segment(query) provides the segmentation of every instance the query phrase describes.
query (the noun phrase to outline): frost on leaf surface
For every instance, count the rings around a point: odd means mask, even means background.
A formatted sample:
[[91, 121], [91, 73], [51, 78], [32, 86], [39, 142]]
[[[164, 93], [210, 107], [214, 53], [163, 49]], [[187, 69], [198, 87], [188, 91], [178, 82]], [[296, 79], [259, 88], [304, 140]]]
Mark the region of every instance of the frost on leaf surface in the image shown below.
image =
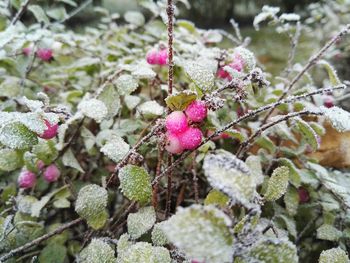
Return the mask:
[[244, 162], [240, 160], [234, 155], [228, 152], [224, 151], [218, 151], [214, 154], [209, 154], [205, 157], [203, 166], [204, 172], [211, 186], [225, 193], [231, 198], [233, 202], [242, 204], [248, 206], [254, 194], [256, 185], [254, 177], [250, 175], [250, 171], [248, 167]]
[[21, 154], [15, 150], [11, 149], [1, 149], [0, 152], [0, 157], [1, 155], [0, 162], [0, 171], [4, 171], [9, 172], [15, 170], [19, 168], [23, 165], [22, 162]]
[[186, 62], [185, 69], [185, 70], [189, 77], [203, 92], [207, 92], [212, 90], [214, 87], [214, 78], [215, 80], [214, 74], [210, 70], [199, 64], [194, 62]]
[[234, 49], [234, 53], [236, 54], [243, 60], [245, 69], [249, 72], [256, 67], [256, 62], [254, 54], [249, 50], [245, 48], [241, 47], [238, 47]]
[[134, 71], [132, 71], [132, 76], [133, 76], [139, 79], [153, 79], [156, 75], [156, 74], [148, 65], [140, 64], [138, 65], [136, 65]]
[[339, 248], [334, 248], [327, 250], [322, 251], [319, 258], [319, 263], [331, 263], [329, 262], [336, 263], [348, 263], [349, 261], [349, 259], [347, 254], [345, 251], [338, 247]]
[[129, 95], [138, 88], [138, 81], [132, 76], [128, 74], [124, 74], [120, 76], [119, 76], [115, 82], [116, 85], [118, 89], [120, 95]]
[[251, 249], [250, 254], [254, 259], [260, 260], [257, 262], [266, 263], [280, 263], [284, 262], [293, 263], [297, 263], [298, 261], [297, 250], [294, 244], [289, 241], [284, 239], [279, 239], [267, 238], [265, 239], [261, 239], [257, 242], [254, 245]]
[[119, 254], [119, 242], [118, 245], [118, 254], [117, 263], [170, 263], [171, 261], [169, 252], [166, 248], [162, 247], [157, 247], [153, 246], [149, 243], [143, 242], [138, 242], [126, 248]]
[[12, 122], [14, 123], [9, 123], [0, 128], [0, 140], [1, 144], [13, 149], [26, 149], [38, 143], [38, 139], [36, 135], [31, 131], [23, 124], [19, 122]]
[[104, 226], [106, 219], [107, 221], [108, 214], [106, 210], [107, 204], [108, 195], [106, 190], [100, 186], [93, 184], [85, 186], [79, 191], [75, 207], [75, 211], [83, 218], [84, 218], [91, 227], [95, 229], [98, 229]]
[[304, 140], [309, 144], [314, 151], [315, 151], [319, 148], [319, 144], [317, 138], [317, 134], [309, 124], [303, 120], [299, 118], [297, 119], [296, 120], [297, 126], [299, 130], [303, 136]]
[[176, 213], [161, 226], [162, 229], [166, 235], [168, 240], [172, 243], [189, 258], [194, 260], [215, 263], [223, 263], [232, 261], [233, 251], [233, 240], [229, 228], [231, 225], [231, 221], [229, 217], [221, 211], [213, 206], [207, 206], [193, 205], [184, 209], [180, 207]]
[[106, 144], [101, 148], [101, 152], [103, 153], [115, 162], [117, 162], [121, 160], [127, 153], [129, 151], [130, 147], [121, 137], [116, 137], [106, 142]]
[[336, 241], [342, 236], [342, 232], [337, 229], [332, 225], [326, 224], [322, 224], [317, 230], [317, 238], [319, 239], [332, 241]]
[[86, 99], [88, 100], [84, 100], [79, 103], [78, 108], [84, 115], [95, 120], [95, 121], [99, 123], [100, 122], [107, 116], [108, 112], [108, 110], [106, 106], [101, 100], [95, 99]]
[[131, 200], [136, 201], [143, 203], [149, 202], [152, 194], [151, 179], [150, 175], [148, 173], [144, 168], [133, 165], [127, 165], [122, 168], [119, 172], [118, 176], [120, 181], [120, 187], [124, 195]]
[[245, 162], [246, 164], [249, 168], [251, 172], [251, 174], [255, 179], [256, 185], [259, 185], [263, 183], [264, 178], [262, 170], [261, 161], [260, 157], [252, 155], [248, 157]]
[[137, 109], [140, 114], [145, 117], [151, 117], [160, 116], [162, 115], [164, 111], [164, 107], [159, 104], [155, 101], [147, 101], [138, 106], [138, 108]]
[[266, 192], [264, 196], [267, 201], [275, 201], [281, 197], [286, 192], [288, 185], [289, 175], [289, 171], [288, 167], [284, 166], [280, 166], [282, 167], [279, 167], [274, 170], [272, 175], [269, 180]]
[[341, 82], [338, 76], [336, 71], [333, 66], [326, 61], [325, 60], [321, 60], [317, 63], [320, 65], [324, 66], [328, 74], [331, 85], [334, 86], [341, 85]]
[[83, 249], [78, 258], [80, 260], [77, 262], [96, 263], [115, 263], [116, 259], [114, 255], [115, 253], [111, 246], [109, 245], [105, 242], [99, 239], [92, 239], [90, 243], [87, 247]]
[[280, 10], [280, 8], [278, 7], [273, 7], [265, 5], [262, 9], [262, 12], [257, 15], [254, 19], [253, 24], [256, 30], [259, 30], [259, 24], [264, 21], [277, 18], [276, 15]]
[[136, 239], [138, 238], [152, 228], [152, 227], [155, 223], [156, 219], [155, 209], [151, 206], [147, 207], [145, 207], [141, 208], [138, 212], [129, 214], [128, 218], [127, 219], [127, 224], [128, 232], [131, 237], [131, 238]]
[[117, 115], [121, 107], [120, 97], [118, 92], [117, 91], [114, 86], [110, 85], [108, 85], [102, 92], [98, 97], [98, 99], [102, 101], [105, 105], [107, 109], [108, 113], [106, 117], [108, 119], [113, 117]]
[[151, 236], [152, 242], [153, 244], [158, 246], [162, 246], [168, 243], [167, 237], [162, 229], [162, 227], [165, 223], [165, 221], [158, 223], [154, 225]]
[[350, 131], [350, 113], [336, 106], [329, 108], [323, 106], [321, 107], [320, 108], [321, 112], [323, 112], [326, 118], [330, 121], [332, 125], [337, 131], [342, 132]]

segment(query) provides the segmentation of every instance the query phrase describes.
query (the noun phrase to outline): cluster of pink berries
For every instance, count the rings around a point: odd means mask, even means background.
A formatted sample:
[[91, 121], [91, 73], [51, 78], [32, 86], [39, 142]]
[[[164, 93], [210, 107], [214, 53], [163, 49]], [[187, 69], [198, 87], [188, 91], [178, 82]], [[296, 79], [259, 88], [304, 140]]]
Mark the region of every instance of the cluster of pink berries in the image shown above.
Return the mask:
[[230, 74], [226, 71], [224, 69], [225, 66], [228, 66], [232, 68], [232, 69], [237, 71], [240, 72], [243, 70], [244, 64], [244, 63], [241, 57], [237, 55], [236, 55], [233, 61], [227, 65], [225, 65], [219, 68], [217, 72], [217, 76], [220, 78], [229, 80], [230, 82], [232, 79], [232, 78]]
[[[49, 48], [39, 48], [36, 52], [36, 56], [39, 58], [43, 61], [51, 61], [53, 58], [53, 50]], [[25, 47], [27, 48], [23, 48], [22, 53], [27, 56], [31, 55], [32, 51], [33, 51], [31, 47]]]
[[[43, 172], [43, 178], [48, 182], [56, 182], [60, 175], [60, 171], [56, 165], [54, 164], [49, 165], [45, 169], [45, 165], [40, 159], [37, 164], [38, 169]], [[35, 173], [32, 172], [28, 170], [22, 170], [18, 178], [18, 183], [20, 188], [28, 189], [33, 187], [36, 183], [37, 178]]]
[[200, 123], [206, 118], [207, 114], [207, 108], [204, 102], [196, 100], [191, 103], [186, 109], [185, 112], [181, 111], [175, 111], [168, 115], [166, 119], [167, 139], [165, 149], [169, 152], [175, 154], [179, 154], [186, 150], [192, 150], [199, 146], [202, 140], [203, 135], [200, 129], [189, 125], [189, 121], [193, 123]]
[[38, 135], [40, 138], [48, 140], [53, 138], [57, 135], [58, 131], [58, 124], [52, 124], [47, 120], [45, 120], [45, 124], [47, 128], [45, 130], [42, 134]]
[[147, 59], [148, 64], [153, 65], [159, 65], [164, 66], [162, 65], [167, 65], [168, 61], [168, 56], [167, 49], [163, 49], [159, 50], [155, 49], [153, 49], [149, 51], [146, 56], [146, 61]]

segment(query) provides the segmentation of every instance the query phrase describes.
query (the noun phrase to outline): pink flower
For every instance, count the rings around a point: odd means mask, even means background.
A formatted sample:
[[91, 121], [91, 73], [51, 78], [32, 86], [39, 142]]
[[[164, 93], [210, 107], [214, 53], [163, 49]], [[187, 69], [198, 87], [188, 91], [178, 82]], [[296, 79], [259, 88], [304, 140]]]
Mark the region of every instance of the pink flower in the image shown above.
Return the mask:
[[53, 53], [52, 49], [48, 48], [39, 48], [37, 52], [37, 56], [43, 61], [50, 61], [53, 57]]
[[185, 112], [187, 116], [191, 121], [196, 122], [201, 122], [206, 118], [207, 114], [207, 108], [204, 102], [203, 101], [195, 100], [197, 101], [193, 101], [186, 109]]
[[36, 181], [36, 176], [34, 173], [27, 170], [22, 170], [18, 178], [18, 183], [20, 188], [22, 188], [26, 189], [31, 188], [35, 185]]
[[178, 135], [179, 141], [182, 147], [187, 150], [192, 150], [198, 147], [200, 144], [201, 143], [203, 134], [202, 134], [201, 130], [197, 128], [189, 127], [187, 130], [182, 133]]
[[37, 135], [41, 138], [46, 139], [50, 139], [54, 138], [57, 134], [58, 130], [58, 124], [52, 124], [47, 120], [45, 120], [45, 124], [47, 127], [43, 134], [39, 135]]
[[50, 164], [45, 170], [43, 174], [44, 179], [48, 182], [52, 182], [57, 181], [58, 177], [60, 176], [60, 172], [58, 168], [55, 164]]

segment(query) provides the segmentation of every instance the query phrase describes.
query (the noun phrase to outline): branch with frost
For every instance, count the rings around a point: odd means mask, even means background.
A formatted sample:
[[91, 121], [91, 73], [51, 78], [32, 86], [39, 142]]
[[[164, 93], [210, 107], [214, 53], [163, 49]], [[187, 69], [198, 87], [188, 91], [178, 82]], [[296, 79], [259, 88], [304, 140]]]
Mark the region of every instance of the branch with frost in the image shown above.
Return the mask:
[[17, 13], [16, 14], [11, 22], [11, 25], [15, 25], [17, 22], [21, 17], [27, 9], [29, 4], [31, 0], [26, 0], [21, 6]]

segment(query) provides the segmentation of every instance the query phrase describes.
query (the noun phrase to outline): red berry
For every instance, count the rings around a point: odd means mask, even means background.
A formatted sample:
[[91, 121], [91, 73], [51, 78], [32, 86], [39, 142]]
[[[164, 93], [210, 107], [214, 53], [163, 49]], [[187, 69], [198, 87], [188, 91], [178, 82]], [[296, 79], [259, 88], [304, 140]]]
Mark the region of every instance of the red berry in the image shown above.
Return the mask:
[[188, 125], [186, 115], [181, 111], [175, 111], [173, 112], [167, 116], [166, 121], [166, 125], [167, 131], [171, 132], [173, 134], [177, 135], [183, 132], [188, 129]]
[[167, 135], [165, 149], [169, 152], [173, 154], [178, 154], [182, 153], [184, 149], [183, 148], [180, 143], [179, 138], [174, 134], [172, 134], [168, 132]]
[[330, 108], [334, 106], [334, 97], [330, 95], [325, 95], [323, 98], [323, 102], [325, 107]]
[[43, 174], [44, 179], [48, 182], [52, 182], [57, 181], [57, 180], [60, 175], [60, 170], [58, 168], [55, 164], [50, 164], [45, 170]]
[[204, 102], [195, 100], [197, 101], [193, 101], [186, 109], [185, 112], [187, 116], [191, 121], [196, 122], [200, 122], [204, 120], [206, 118], [207, 114], [207, 108]]
[[305, 188], [301, 187], [299, 187], [298, 190], [299, 199], [299, 203], [306, 203], [308, 202], [310, 198], [309, 193]]
[[48, 48], [41, 48], [37, 50], [37, 55], [41, 60], [46, 61], [50, 61], [53, 57], [53, 53], [52, 49]]
[[57, 134], [58, 130], [58, 124], [52, 124], [47, 120], [45, 120], [45, 124], [47, 127], [43, 133], [44, 134], [39, 135], [40, 138], [46, 139], [50, 139], [54, 138]]
[[187, 150], [192, 150], [198, 147], [200, 144], [201, 143], [203, 134], [202, 134], [201, 130], [197, 128], [189, 127], [187, 130], [182, 133], [178, 135], [179, 140], [182, 147]]
[[18, 178], [18, 183], [20, 188], [22, 188], [26, 189], [31, 188], [35, 185], [36, 181], [36, 175], [34, 173], [27, 170], [23, 170], [20, 174]]
[[167, 65], [168, 61], [168, 54], [166, 49], [162, 49], [164, 50], [160, 50], [158, 53], [158, 65]]
[[157, 62], [157, 51], [155, 50], [150, 50], [146, 55], [146, 59], [149, 64], [151, 65], [155, 65]]

